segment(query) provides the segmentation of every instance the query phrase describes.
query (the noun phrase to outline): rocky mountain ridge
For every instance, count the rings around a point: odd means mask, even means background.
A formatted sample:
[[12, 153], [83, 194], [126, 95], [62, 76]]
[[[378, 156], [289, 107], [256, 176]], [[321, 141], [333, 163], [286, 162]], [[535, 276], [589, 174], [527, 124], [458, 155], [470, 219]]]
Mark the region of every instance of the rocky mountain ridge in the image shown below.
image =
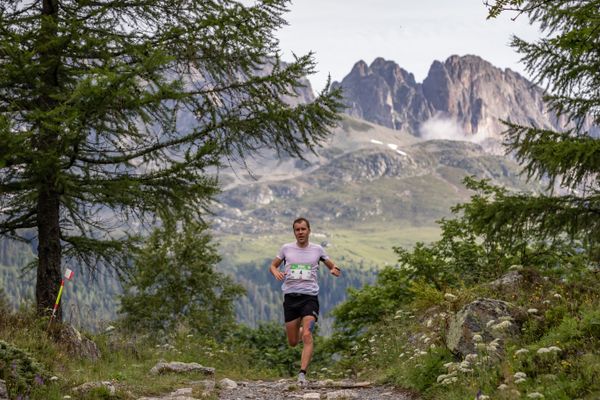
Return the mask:
[[453, 54], [445, 62], [433, 61], [427, 76], [422, 83], [416, 82], [413, 74], [406, 71], [394, 62], [378, 58], [368, 65], [362, 60], [356, 63], [349, 74], [340, 82], [334, 82], [331, 87], [343, 89], [346, 111], [349, 115], [417, 136], [428, 138], [446, 138], [461, 137], [466, 140], [474, 139], [482, 141], [488, 138], [498, 140], [505, 129], [501, 119], [523, 124], [533, 124], [541, 128], [558, 129], [564, 125], [548, 108], [543, 101], [543, 90], [512, 70], [499, 68], [475, 55], [458, 56]]

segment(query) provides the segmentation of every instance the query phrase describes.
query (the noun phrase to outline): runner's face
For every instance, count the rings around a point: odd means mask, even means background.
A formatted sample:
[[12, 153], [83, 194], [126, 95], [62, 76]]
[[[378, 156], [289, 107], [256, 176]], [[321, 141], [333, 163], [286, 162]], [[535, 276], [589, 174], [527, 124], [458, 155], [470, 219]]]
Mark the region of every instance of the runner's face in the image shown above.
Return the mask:
[[310, 232], [310, 230], [307, 225], [305, 221], [300, 221], [294, 225], [294, 233], [298, 244], [302, 246], [302, 245], [307, 245]]

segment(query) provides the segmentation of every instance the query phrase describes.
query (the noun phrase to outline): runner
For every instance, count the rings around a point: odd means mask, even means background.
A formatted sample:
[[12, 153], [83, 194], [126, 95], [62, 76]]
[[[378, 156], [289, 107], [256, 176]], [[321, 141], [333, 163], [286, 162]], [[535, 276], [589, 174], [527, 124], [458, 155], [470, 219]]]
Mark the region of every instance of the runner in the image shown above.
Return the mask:
[[[286, 332], [289, 344], [294, 347], [302, 340], [303, 346], [300, 371], [298, 377], [298, 382], [301, 386], [306, 384], [306, 374], [313, 352], [313, 331], [318, 318], [319, 310], [318, 294], [319, 288], [317, 281], [317, 270], [321, 261], [330, 270], [332, 275], [339, 277], [342, 270], [336, 266], [327, 255], [322, 246], [309, 242], [310, 224], [306, 218], [298, 218], [293, 223], [293, 230], [297, 242], [283, 245], [278, 254], [272, 262], [269, 270], [277, 280], [283, 281], [282, 288], [284, 295], [284, 315]], [[283, 272], [278, 269], [283, 263], [284, 267]]]

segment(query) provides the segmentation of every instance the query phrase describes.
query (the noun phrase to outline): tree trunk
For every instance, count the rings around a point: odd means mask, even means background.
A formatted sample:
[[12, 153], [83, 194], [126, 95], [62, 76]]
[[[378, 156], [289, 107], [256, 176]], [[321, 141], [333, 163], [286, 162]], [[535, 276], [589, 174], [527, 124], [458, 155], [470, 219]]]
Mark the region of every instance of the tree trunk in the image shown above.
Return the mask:
[[[54, 304], [60, 286], [61, 276], [61, 252], [59, 218], [59, 194], [51, 188], [53, 182], [48, 182], [47, 186], [40, 189], [37, 208], [38, 240], [38, 261], [36, 291], [36, 302], [38, 315], [49, 315]], [[61, 320], [62, 315], [60, 306], [57, 311], [56, 318]]]
[[[37, 271], [36, 294], [37, 313], [41, 316], [46, 316], [50, 314], [58, 294], [61, 278], [61, 250], [59, 216], [60, 210], [60, 194], [57, 188], [57, 178], [60, 166], [58, 143], [58, 132], [43, 125], [38, 127], [38, 139], [37, 148], [39, 153], [44, 157], [38, 189], [37, 210], [38, 248], [38, 266]], [[40, 89], [40, 102], [44, 110], [51, 111], [56, 105], [56, 101], [52, 95], [59, 85], [58, 76], [58, 71], [60, 64], [60, 52], [56, 45], [58, 6], [58, 0], [43, 0], [42, 9], [42, 14], [49, 17], [42, 20], [40, 36], [40, 60], [46, 66], [41, 76], [43, 85]], [[61, 320], [62, 314], [60, 306], [57, 311], [56, 318]]]

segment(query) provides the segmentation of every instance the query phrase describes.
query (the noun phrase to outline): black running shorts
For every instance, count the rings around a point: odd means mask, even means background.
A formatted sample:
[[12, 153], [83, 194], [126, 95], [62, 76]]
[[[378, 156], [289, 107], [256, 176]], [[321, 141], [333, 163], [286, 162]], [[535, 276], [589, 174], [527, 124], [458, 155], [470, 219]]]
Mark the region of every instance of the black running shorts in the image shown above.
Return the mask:
[[314, 295], [301, 294], [297, 293], [289, 293], [284, 295], [284, 301], [283, 305], [284, 309], [284, 318], [286, 323], [306, 316], [314, 316], [316, 321], [318, 319], [319, 307], [318, 296]]

